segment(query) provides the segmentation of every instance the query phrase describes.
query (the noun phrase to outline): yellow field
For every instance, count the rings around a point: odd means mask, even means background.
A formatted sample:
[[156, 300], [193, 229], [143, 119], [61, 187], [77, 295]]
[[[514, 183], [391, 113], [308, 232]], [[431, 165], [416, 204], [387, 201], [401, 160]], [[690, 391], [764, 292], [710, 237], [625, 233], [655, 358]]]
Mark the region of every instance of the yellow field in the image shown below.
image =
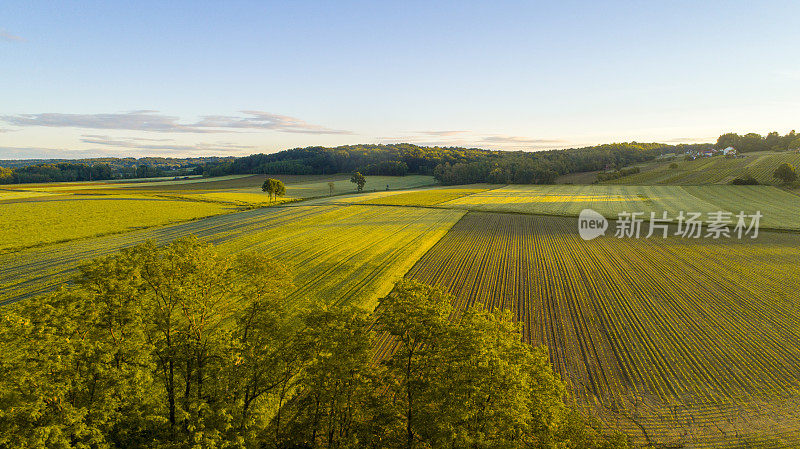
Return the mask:
[[231, 208], [220, 204], [148, 199], [108, 199], [88, 198], [41, 201], [17, 202], [0, 205], [0, 252], [27, 247], [112, 233], [200, 218], [222, 213], [231, 212]]
[[[230, 212], [243, 208], [272, 206], [308, 197], [329, 195], [328, 182], [335, 182], [334, 194], [355, 193], [355, 188], [346, 175], [320, 176], [284, 176], [288, 184], [286, 196], [273, 201], [260, 189], [264, 175], [232, 175], [218, 178], [194, 178], [186, 180], [89, 182], [13, 185], [0, 191], [0, 252], [33, 246], [77, 239], [147, 227], [157, 226]], [[367, 178], [368, 182], [384, 186], [388, 184], [396, 189], [431, 184], [434, 178], [426, 176], [386, 177], [374, 176]]]
[[271, 254], [291, 267], [298, 289], [293, 295], [298, 301], [349, 302], [371, 309], [376, 299], [390, 291], [394, 282], [405, 274], [415, 261], [440, 239], [462, 215], [463, 211], [371, 206], [290, 206], [258, 209], [222, 215], [185, 223], [83, 240], [78, 243], [64, 243], [22, 250], [18, 252], [0, 255], [0, 304], [17, 300], [52, 288], [66, 281], [81, 262], [151, 239], [165, 243], [182, 236], [193, 234], [216, 244], [219, 252], [232, 254], [242, 251], [257, 251]]
[[470, 186], [460, 186], [456, 187], [439, 188], [395, 194], [367, 200], [362, 202], [362, 204], [396, 205], [401, 206], [423, 206], [436, 205], [470, 195], [486, 191], [488, 189], [484, 186], [480, 187]]
[[52, 194], [45, 192], [30, 191], [22, 190], [0, 189], [0, 205], [3, 201], [10, 200], [17, 200], [33, 198], [50, 196]]
[[673, 219], [680, 212], [701, 212], [706, 219], [709, 212], [726, 211], [736, 214], [741, 211], [751, 214], [760, 211], [763, 215], [760, 226], [777, 229], [800, 229], [800, 197], [771, 186], [736, 186], [718, 185], [696, 186], [622, 186], [600, 185], [510, 185], [473, 194], [442, 203], [438, 206], [458, 208], [474, 211], [499, 212], [571, 216], [577, 216], [585, 208], [593, 209], [607, 218], [617, 218], [619, 212], [642, 212], [647, 220], [651, 211], [659, 215], [665, 211]]

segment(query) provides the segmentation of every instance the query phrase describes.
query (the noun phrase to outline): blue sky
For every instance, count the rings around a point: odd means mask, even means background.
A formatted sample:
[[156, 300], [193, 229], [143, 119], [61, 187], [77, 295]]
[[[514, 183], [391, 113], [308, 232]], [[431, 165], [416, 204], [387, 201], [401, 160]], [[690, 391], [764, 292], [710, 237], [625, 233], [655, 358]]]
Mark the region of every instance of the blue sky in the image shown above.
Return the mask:
[[372, 2], [331, 1], [227, 2], [18, 2], [0, 2], [0, 158], [245, 154], [312, 145], [408, 142], [430, 145], [459, 145], [512, 150], [534, 150], [633, 140], [669, 142], [713, 141], [722, 132], [789, 132], [800, 118], [799, 2], [679, 1], [444, 2], [434, 1]]

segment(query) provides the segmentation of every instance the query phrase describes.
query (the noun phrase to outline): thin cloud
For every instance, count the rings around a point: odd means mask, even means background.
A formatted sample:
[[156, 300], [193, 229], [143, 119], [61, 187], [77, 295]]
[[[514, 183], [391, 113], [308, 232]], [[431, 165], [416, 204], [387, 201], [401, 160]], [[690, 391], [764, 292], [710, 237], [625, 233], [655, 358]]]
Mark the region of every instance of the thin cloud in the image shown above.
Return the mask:
[[39, 159], [77, 159], [101, 157], [117, 157], [121, 158], [130, 157], [192, 157], [230, 155], [241, 155], [253, 152], [242, 150], [236, 151], [230, 149], [226, 151], [221, 150], [221, 146], [213, 144], [199, 144], [195, 146], [173, 146], [169, 148], [142, 148], [137, 151], [133, 151], [129, 148], [121, 147], [92, 148], [79, 150], [56, 148], [28, 147], [0, 147], [0, 160]]
[[0, 30], [0, 40], [2, 40], [10, 42], [26, 42], [26, 39], [20, 36], [16, 35], [13, 34], [4, 30]]
[[[126, 138], [132, 141], [153, 142], [167, 142], [174, 141], [174, 139], [166, 138], [150, 138], [134, 137], [130, 137]], [[84, 138], [105, 139], [110, 139], [109, 136], [105, 135], [89, 134], [85, 134], [81, 136]]]
[[714, 142], [718, 139], [715, 137], [684, 137], [682, 138], [674, 138], [668, 139], [663, 142], [667, 143], [701, 143]]
[[[202, 152], [206, 153], [210, 152], [219, 153], [240, 153], [244, 150], [250, 150], [256, 147], [248, 145], [241, 145], [228, 142], [219, 142], [207, 143], [203, 142], [192, 145], [178, 145], [166, 143], [172, 139], [121, 138], [113, 138], [108, 136], [96, 135], [84, 135], [80, 142], [110, 147], [143, 150], [164, 150], [169, 152], [188, 153]], [[151, 142], [165, 142], [163, 143], [149, 143]]]
[[29, 147], [0, 147], [0, 160], [37, 159], [77, 159], [91, 157], [96, 157], [109, 156], [108, 153], [99, 152], [96, 150], [69, 150], [53, 148]]
[[0, 116], [0, 120], [12, 125], [21, 126], [70, 127], [93, 129], [109, 129], [166, 132], [215, 132], [210, 130], [196, 130], [189, 126], [180, 124], [177, 117], [155, 114], [158, 111], [144, 110], [123, 113], [101, 114], [73, 114], [51, 113], [8, 115]]
[[353, 134], [349, 131], [331, 129], [318, 125], [314, 125], [293, 117], [273, 114], [261, 111], [240, 111], [246, 116], [205, 116], [195, 123], [181, 123], [178, 117], [160, 114], [153, 110], [139, 110], [122, 113], [98, 114], [74, 114], [52, 113], [5, 115], [0, 116], [0, 120], [12, 125], [22, 126], [70, 127], [90, 129], [107, 129], [157, 132], [202, 133], [236, 132], [236, 130], [271, 130], [281, 132], [311, 134]]
[[422, 131], [418, 132], [427, 136], [450, 137], [460, 135], [467, 133], [467, 131], [457, 130], [446, 130], [444, 131]]
[[526, 145], [538, 145], [561, 144], [565, 143], [565, 141], [557, 139], [540, 139], [516, 136], [498, 135], [491, 135], [481, 138], [482, 143], [483, 142], [494, 144], [503, 144]]
[[411, 142], [419, 145], [447, 147], [452, 146], [475, 148], [484, 148], [529, 149], [549, 149], [563, 147], [568, 141], [556, 139], [545, 139], [495, 134], [489, 135], [475, 135], [468, 131], [420, 131], [418, 135], [397, 137], [380, 137], [379, 142]]
[[283, 132], [311, 134], [353, 134], [349, 131], [332, 129], [323, 127], [319, 125], [310, 124], [302, 120], [288, 116], [274, 114], [262, 111], [249, 110], [240, 112], [250, 117], [212, 116], [206, 116], [200, 121], [190, 126], [199, 127], [239, 129], [258, 129], [275, 130]]

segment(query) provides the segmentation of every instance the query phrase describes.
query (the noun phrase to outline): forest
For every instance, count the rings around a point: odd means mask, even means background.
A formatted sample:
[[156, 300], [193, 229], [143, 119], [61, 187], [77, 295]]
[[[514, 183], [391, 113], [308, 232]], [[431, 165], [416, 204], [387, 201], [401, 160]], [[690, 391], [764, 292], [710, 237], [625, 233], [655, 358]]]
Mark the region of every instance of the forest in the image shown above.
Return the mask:
[[727, 133], [720, 136], [717, 141], [716, 148], [721, 149], [729, 147], [735, 147], [739, 153], [762, 151], [779, 151], [796, 150], [800, 149], [800, 136], [793, 130], [782, 136], [777, 132], [770, 132], [765, 136], [755, 133], [749, 133], [742, 135], [734, 133]]
[[259, 174], [326, 174], [358, 171], [368, 175], [403, 175], [408, 173], [433, 175], [440, 184], [447, 185], [487, 182], [491, 183], [552, 184], [557, 176], [570, 173], [619, 168], [635, 163], [651, 160], [665, 152], [683, 151], [691, 148], [700, 149], [711, 148], [712, 144], [682, 145], [672, 145], [633, 142], [629, 143], [608, 144], [574, 149], [531, 152], [519, 151], [514, 152], [450, 147], [423, 147], [410, 144], [342, 146], [333, 148], [315, 147], [288, 150], [273, 154], [258, 154], [240, 158], [230, 162], [205, 164], [202, 169], [204, 177], [246, 173]]
[[8, 184], [91, 181], [117, 179], [151, 178], [166, 176], [183, 176], [195, 174], [199, 174], [198, 167], [207, 162], [234, 159], [215, 157], [184, 158], [144, 157], [142, 158], [100, 158], [69, 160], [6, 160], [0, 161], [0, 184]]

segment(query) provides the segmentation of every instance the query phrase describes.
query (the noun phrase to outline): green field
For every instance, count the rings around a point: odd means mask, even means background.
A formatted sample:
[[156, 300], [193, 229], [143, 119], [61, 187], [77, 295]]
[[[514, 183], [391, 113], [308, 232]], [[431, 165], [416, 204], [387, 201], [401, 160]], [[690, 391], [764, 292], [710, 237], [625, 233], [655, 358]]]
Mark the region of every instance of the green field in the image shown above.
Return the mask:
[[484, 185], [474, 185], [472, 186], [463, 186], [443, 188], [438, 188], [402, 193], [375, 198], [371, 198], [360, 202], [364, 204], [396, 205], [399, 206], [424, 206], [437, 205], [463, 197], [486, 191], [487, 187]]
[[0, 253], [27, 247], [132, 230], [138, 228], [156, 226], [200, 218], [233, 211], [231, 207], [213, 203], [199, 203], [184, 201], [173, 201], [153, 199], [65, 198], [60, 200], [16, 202], [0, 205]]
[[[688, 161], [683, 161], [681, 155], [673, 161], [661, 161], [654, 163], [641, 165], [641, 172], [614, 180], [604, 182], [603, 184], [647, 185], [659, 184], [680, 185], [729, 184], [734, 178], [748, 175], [754, 177], [760, 184], [778, 184], [778, 180], [772, 176], [775, 169], [783, 163], [789, 163], [796, 167], [800, 166], [800, 154], [793, 152], [756, 152], [752, 153], [744, 153], [743, 157], [733, 158], [726, 158], [722, 156], [716, 156]], [[669, 168], [673, 162], [677, 164], [677, 168]]]
[[53, 288], [69, 279], [79, 264], [88, 259], [112, 253], [120, 249], [151, 239], [163, 244], [182, 236], [193, 234], [215, 243], [223, 254], [254, 250], [273, 254], [293, 269], [298, 289], [294, 296], [325, 301], [346, 301], [370, 307], [376, 298], [386, 294], [397, 279], [463, 215], [462, 211], [365, 206], [294, 206], [290, 207], [264, 208], [211, 217], [203, 220], [84, 240], [79, 243], [62, 243], [0, 255], [0, 304]]
[[[146, 179], [142, 180], [66, 183], [29, 184], [10, 187], [0, 192], [0, 202], [7, 196], [29, 197], [47, 195], [82, 195], [136, 197], [150, 197], [191, 200], [201, 202], [217, 202], [243, 206], [263, 206], [269, 203], [266, 193], [260, 191], [265, 175], [229, 175], [224, 177], [152, 181]], [[349, 181], [349, 175], [338, 174], [334, 175], [268, 175], [284, 182], [286, 186], [286, 195], [281, 200], [294, 200], [326, 196], [330, 194], [329, 181], [334, 183], [333, 195], [356, 193], [356, 186]], [[369, 192], [390, 190], [399, 190], [434, 185], [433, 176], [410, 175], [400, 177], [390, 176], [369, 176], [364, 191]]]
[[770, 186], [616, 186], [594, 185], [510, 185], [465, 196], [439, 204], [439, 207], [448, 207], [476, 211], [576, 216], [585, 208], [593, 209], [608, 218], [617, 218], [619, 212], [643, 212], [648, 219], [650, 212], [656, 212], [657, 216], [666, 211], [669, 217], [675, 217], [680, 211], [706, 213], [720, 211], [755, 213], [759, 210], [763, 215], [760, 226], [777, 229], [800, 229], [800, 200], [798, 196]]
[[765, 233], [755, 242], [666, 239], [642, 240], [602, 237], [585, 243], [576, 233], [575, 219], [497, 214], [469, 213], [419, 261], [407, 276], [446, 289], [455, 295], [458, 309], [480, 303], [492, 308], [509, 308], [524, 325], [528, 342], [548, 345], [554, 365], [571, 383], [581, 403], [610, 424], [621, 427], [639, 443], [684, 444], [694, 447], [737, 442], [737, 438], [756, 439], [776, 437], [791, 445], [800, 443], [800, 306], [796, 299], [800, 286], [797, 269], [800, 264], [800, 235], [783, 233]]
[[[275, 205], [261, 189], [264, 175], [234, 175], [220, 178], [195, 178], [183, 180], [31, 184], [9, 187], [0, 191], [0, 252], [40, 245], [158, 226], [231, 212], [244, 208]], [[354, 186], [346, 175], [320, 176], [281, 176], [287, 182], [287, 195], [278, 202], [293, 201], [309, 197], [329, 195], [328, 182], [335, 182], [335, 193], [353, 193]], [[369, 182], [392, 186], [396, 189], [415, 187], [432, 183], [432, 178], [427, 176], [385, 177], [369, 177]]]

